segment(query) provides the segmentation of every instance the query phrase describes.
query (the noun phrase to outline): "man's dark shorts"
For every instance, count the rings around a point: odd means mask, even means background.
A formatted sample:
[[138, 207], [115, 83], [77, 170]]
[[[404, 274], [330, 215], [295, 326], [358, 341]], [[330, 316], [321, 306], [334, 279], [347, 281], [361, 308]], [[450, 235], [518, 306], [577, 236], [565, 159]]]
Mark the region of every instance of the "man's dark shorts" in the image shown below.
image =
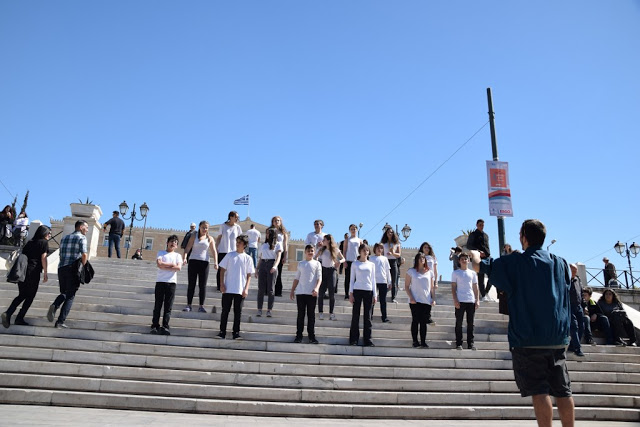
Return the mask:
[[569, 397], [572, 395], [571, 390], [571, 384], [566, 364], [566, 349], [511, 348], [514, 375], [516, 383], [520, 391], [522, 397], [535, 395], [546, 394], [556, 397]]

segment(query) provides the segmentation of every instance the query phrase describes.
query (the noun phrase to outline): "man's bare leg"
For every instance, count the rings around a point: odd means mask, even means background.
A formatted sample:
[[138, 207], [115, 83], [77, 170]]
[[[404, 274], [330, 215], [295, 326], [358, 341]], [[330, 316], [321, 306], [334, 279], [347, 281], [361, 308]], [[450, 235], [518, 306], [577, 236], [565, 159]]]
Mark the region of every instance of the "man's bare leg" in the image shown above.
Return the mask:
[[567, 397], [561, 398], [556, 398], [556, 403], [561, 421], [563, 427], [573, 427], [575, 419], [574, 402], [572, 397]]
[[539, 427], [552, 427], [553, 412], [553, 408], [550, 396], [545, 394], [539, 395], [532, 395], [532, 401], [537, 422]]

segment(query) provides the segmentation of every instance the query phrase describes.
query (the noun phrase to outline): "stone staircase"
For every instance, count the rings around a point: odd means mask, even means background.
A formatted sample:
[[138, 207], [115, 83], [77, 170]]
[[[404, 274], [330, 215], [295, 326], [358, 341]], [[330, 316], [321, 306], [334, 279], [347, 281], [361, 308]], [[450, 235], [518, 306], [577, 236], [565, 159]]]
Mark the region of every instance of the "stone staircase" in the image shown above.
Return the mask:
[[[506, 335], [507, 318], [497, 313], [497, 303], [484, 303], [476, 314], [476, 351], [453, 349], [454, 319], [449, 284], [441, 283], [433, 316], [437, 324], [428, 328], [429, 349], [413, 349], [409, 331], [410, 313], [404, 295], [398, 304], [389, 304], [389, 317], [393, 323], [381, 323], [377, 306], [374, 317], [373, 348], [348, 346], [351, 306], [343, 299], [341, 283], [335, 309], [337, 320], [316, 320], [316, 334], [320, 345], [294, 344], [296, 307], [288, 296], [294, 273], [284, 271], [285, 297], [277, 298], [272, 318], [256, 318], [256, 285], [255, 281], [243, 309], [242, 341], [212, 339], [219, 329], [220, 294], [215, 292], [215, 270], [211, 270], [206, 307], [209, 312], [214, 305], [217, 313], [181, 312], [186, 303], [186, 269], [180, 273], [171, 325], [171, 336], [149, 335], [156, 269], [152, 261], [92, 259], [96, 274], [93, 282], [79, 290], [67, 322], [69, 329], [55, 329], [46, 319], [46, 310], [59, 291], [55, 274], [50, 276], [50, 283], [43, 284], [27, 316], [31, 326], [0, 327], [0, 404], [23, 404], [286, 417], [414, 419], [534, 419], [529, 398], [521, 398], [514, 383]], [[640, 349], [599, 345], [582, 347], [587, 356], [581, 360], [570, 354], [568, 363], [575, 395], [577, 420], [640, 421]], [[16, 285], [0, 281], [0, 308], [4, 310], [18, 293]]]

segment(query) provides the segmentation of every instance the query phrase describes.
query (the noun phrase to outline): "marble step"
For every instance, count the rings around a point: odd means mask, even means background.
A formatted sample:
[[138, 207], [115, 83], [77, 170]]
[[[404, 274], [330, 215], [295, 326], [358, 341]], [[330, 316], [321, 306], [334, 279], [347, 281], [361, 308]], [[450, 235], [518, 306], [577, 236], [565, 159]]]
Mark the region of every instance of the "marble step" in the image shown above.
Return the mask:
[[[483, 406], [475, 407], [468, 405], [454, 406], [450, 405], [436, 406], [419, 404], [415, 405], [366, 405], [315, 403], [265, 402], [253, 402], [226, 400], [132, 395], [128, 394], [92, 393], [38, 389], [16, 389], [2, 387], [0, 391], [0, 401], [10, 404], [29, 404], [107, 408], [153, 410], [171, 412], [184, 412], [251, 415], [258, 416], [277, 416], [372, 419], [378, 418], [407, 419], [534, 419], [533, 409], [523, 402], [523, 406]], [[588, 408], [576, 408], [576, 419], [623, 421], [640, 421], [640, 410], [628, 408], [612, 408], [601, 406]]]

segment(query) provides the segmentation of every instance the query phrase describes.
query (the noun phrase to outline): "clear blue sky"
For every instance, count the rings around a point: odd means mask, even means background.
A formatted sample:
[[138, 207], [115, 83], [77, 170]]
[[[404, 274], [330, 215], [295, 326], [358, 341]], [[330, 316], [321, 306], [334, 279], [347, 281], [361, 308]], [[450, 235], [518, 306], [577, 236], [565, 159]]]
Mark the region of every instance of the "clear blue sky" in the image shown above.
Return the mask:
[[350, 223], [364, 223], [363, 233], [370, 242], [379, 240], [384, 222], [413, 227], [408, 247], [431, 241], [441, 261], [441, 274], [449, 275], [448, 251], [460, 230], [473, 228], [477, 218], [485, 217], [493, 254], [499, 253], [496, 219], [488, 216], [485, 161], [492, 159], [488, 125], [387, 218], [382, 218], [488, 121], [486, 87], [493, 89], [500, 160], [509, 161], [515, 217], [506, 219], [506, 240], [516, 246], [519, 226], [525, 218], [539, 218], [548, 226], [548, 240], [557, 239], [553, 251], [572, 261], [587, 261], [588, 266], [600, 267], [603, 253], [620, 267], [627, 264], [612, 249], [617, 240], [640, 240], [638, 162], [640, 134], [640, 6], [639, 0], [538, 2], [475, 1], [441, 2], [411, 1], [137, 1], [0, 1], [0, 139], [5, 158], [0, 176], [3, 205], [31, 190], [28, 211], [31, 219], [61, 218], [69, 214], [68, 204], [88, 196], [101, 206], [106, 215], [124, 199], [130, 204], [147, 202], [150, 207], [148, 226], [186, 228], [191, 221], [222, 222], [233, 208], [246, 217], [246, 207], [233, 207], [233, 200], [250, 193], [250, 216], [263, 224], [279, 214], [294, 237], [303, 239], [317, 217], [326, 221], [325, 231], [341, 236]]

